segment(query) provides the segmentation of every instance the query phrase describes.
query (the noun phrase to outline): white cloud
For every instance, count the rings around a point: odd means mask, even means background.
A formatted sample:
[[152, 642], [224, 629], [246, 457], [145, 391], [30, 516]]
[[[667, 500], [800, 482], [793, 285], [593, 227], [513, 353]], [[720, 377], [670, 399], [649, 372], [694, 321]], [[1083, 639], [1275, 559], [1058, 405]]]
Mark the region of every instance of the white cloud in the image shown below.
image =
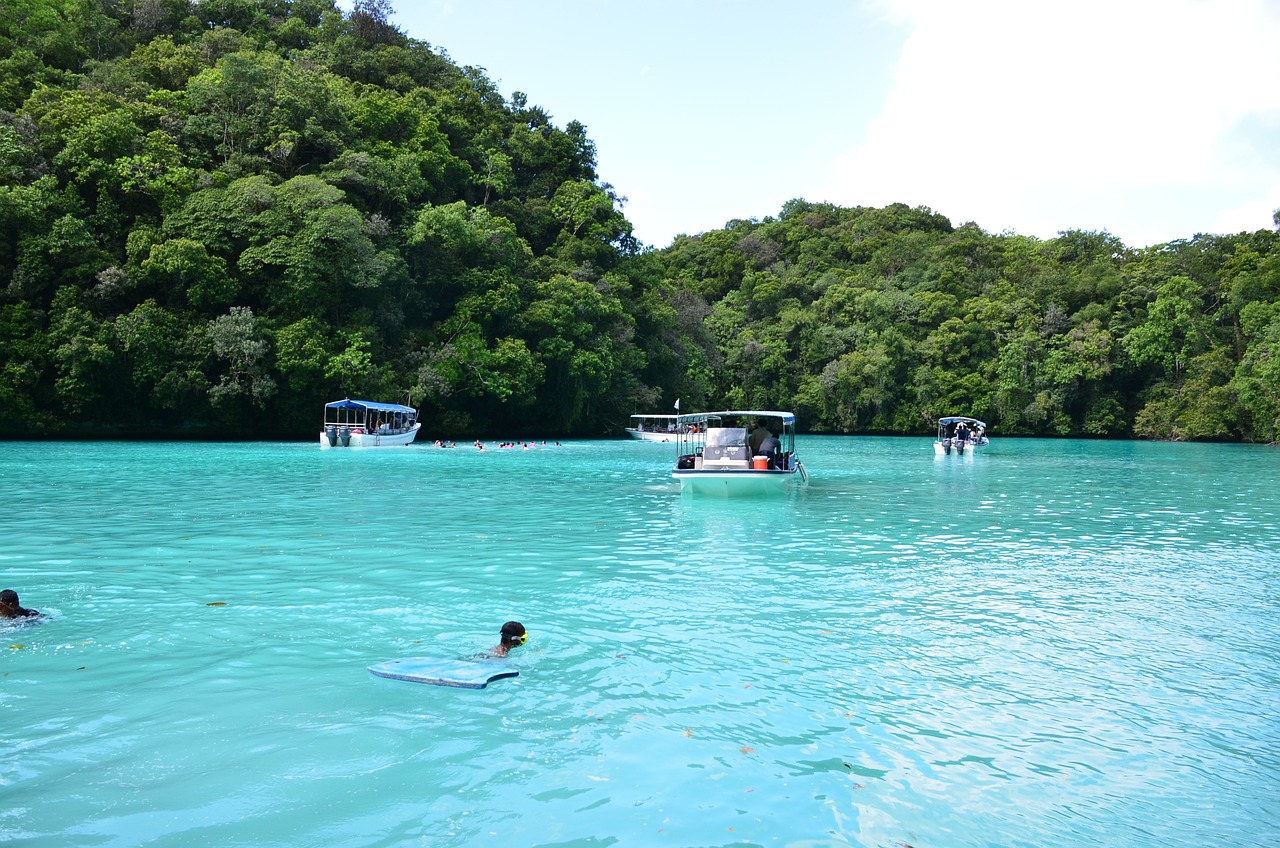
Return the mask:
[[1275, 228], [1273, 216], [1280, 207], [1280, 186], [1274, 186], [1261, 197], [1232, 208], [1226, 208], [1218, 211], [1211, 226], [1207, 228], [1210, 232], [1223, 233], [1231, 233]]
[[[959, 222], [973, 220], [992, 232], [1005, 229], [1045, 237], [1067, 228], [1107, 229], [1134, 245], [1193, 235], [1243, 219], [1280, 195], [1280, 164], [1274, 156], [1241, 156], [1231, 134], [1250, 116], [1280, 115], [1280, 89], [1272, 81], [1280, 34], [1280, 15], [1257, 0], [1081, 0], [1051, 3], [1020, 0], [960, 3], [949, 0], [885, 0], [889, 12], [910, 22], [912, 30], [903, 47], [893, 89], [861, 147], [840, 157], [827, 199], [844, 205], [925, 204]], [[1253, 229], [1270, 224], [1270, 212], [1261, 221], [1236, 228]]]

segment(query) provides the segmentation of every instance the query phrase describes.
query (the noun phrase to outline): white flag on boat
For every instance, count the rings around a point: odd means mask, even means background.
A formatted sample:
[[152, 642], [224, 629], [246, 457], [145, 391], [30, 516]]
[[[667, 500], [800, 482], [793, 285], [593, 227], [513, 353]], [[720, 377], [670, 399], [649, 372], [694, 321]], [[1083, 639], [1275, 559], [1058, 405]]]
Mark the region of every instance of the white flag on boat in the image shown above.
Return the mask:
[[677, 398], [674, 405], [675, 410], [678, 412], [680, 408], [680, 402], [679, 398]]

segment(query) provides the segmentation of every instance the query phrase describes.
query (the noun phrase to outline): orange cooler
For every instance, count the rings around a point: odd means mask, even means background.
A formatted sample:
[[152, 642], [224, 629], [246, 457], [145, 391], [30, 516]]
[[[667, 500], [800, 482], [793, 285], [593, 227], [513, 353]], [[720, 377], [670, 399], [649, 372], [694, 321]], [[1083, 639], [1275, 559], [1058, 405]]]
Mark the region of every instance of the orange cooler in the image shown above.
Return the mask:
[[753, 470], [767, 470], [768, 466], [768, 456], [755, 456], [753, 459]]

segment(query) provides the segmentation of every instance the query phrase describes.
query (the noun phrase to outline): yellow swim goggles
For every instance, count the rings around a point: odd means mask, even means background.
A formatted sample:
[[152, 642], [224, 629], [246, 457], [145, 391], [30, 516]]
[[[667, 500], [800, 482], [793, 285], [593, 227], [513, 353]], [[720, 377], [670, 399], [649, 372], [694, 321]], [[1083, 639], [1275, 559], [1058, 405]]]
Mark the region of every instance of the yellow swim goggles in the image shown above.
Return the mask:
[[520, 635], [518, 640], [520, 645], [524, 645], [527, 641], [528, 637], [528, 631]]

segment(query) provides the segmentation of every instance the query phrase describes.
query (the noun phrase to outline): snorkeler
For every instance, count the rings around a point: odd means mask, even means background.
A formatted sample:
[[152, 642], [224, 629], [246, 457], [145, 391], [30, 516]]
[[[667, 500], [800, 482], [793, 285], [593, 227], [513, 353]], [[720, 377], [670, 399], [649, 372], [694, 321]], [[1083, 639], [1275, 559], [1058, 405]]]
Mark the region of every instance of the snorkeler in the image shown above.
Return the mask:
[[515, 621], [508, 621], [502, 627], [500, 633], [500, 643], [490, 650], [490, 655], [498, 657], [504, 657], [512, 650], [525, 644], [528, 637], [527, 629], [520, 623]]
[[37, 610], [24, 608], [20, 606], [18, 594], [13, 590], [7, 589], [0, 592], [0, 618], [11, 618], [40, 617], [43, 615]]

